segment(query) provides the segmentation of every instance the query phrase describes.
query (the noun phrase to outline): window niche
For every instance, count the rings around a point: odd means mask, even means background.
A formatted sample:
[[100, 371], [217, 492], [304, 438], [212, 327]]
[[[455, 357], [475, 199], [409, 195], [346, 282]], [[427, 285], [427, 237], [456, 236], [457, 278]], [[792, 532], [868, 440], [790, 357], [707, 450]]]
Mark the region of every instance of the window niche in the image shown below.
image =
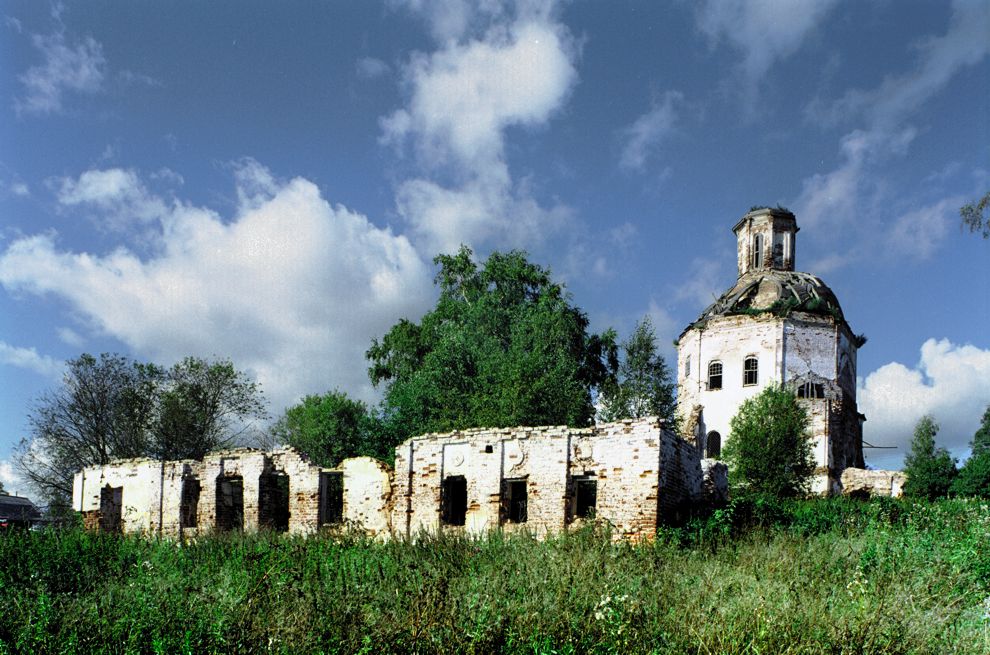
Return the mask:
[[762, 234], [757, 234], [753, 236], [752, 255], [752, 267], [755, 269], [763, 268], [763, 258], [764, 238]]
[[810, 381], [802, 384], [797, 387], [797, 397], [807, 399], [820, 399], [825, 398], [825, 394], [824, 385], [820, 383], [815, 383]]
[[259, 475], [259, 523], [260, 527], [278, 532], [287, 532], [289, 525], [289, 476], [283, 472], [274, 470]]
[[710, 431], [706, 438], [706, 458], [714, 459], [720, 457], [721, 453], [721, 435], [716, 431]]
[[708, 367], [708, 391], [722, 389], [722, 383], [723, 367], [721, 361], [711, 361]]
[[593, 476], [581, 476], [572, 479], [571, 519], [594, 519], [597, 512], [597, 478]]
[[758, 360], [756, 356], [752, 355], [747, 357], [744, 361], [743, 374], [743, 386], [749, 386], [756, 385], [758, 382]]
[[528, 496], [527, 479], [523, 478], [505, 479], [502, 484], [501, 501], [501, 515], [502, 523], [525, 523], [528, 519]]
[[321, 472], [319, 482], [319, 522], [321, 526], [329, 526], [338, 525], [343, 522], [343, 505], [344, 495], [343, 474], [339, 472]]
[[107, 532], [120, 533], [123, 527], [122, 520], [122, 512], [123, 508], [122, 501], [122, 487], [113, 487], [106, 485], [101, 489], [100, 498], [100, 504], [99, 527], [101, 531]]
[[443, 481], [441, 487], [441, 524], [452, 526], [464, 526], [466, 521], [467, 501], [467, 485], [465, 476], [447, 476]]
[[216, 528], [221, 531], [243, 530], [244, 505], [243, 500], [243, 478], [238, 475], [233, 476], [222, 476], [217, 479], [216, 488]]
[[198, 524], [198, 506], [201, 488], [200, 481], [193, 477], [187, 476], [182, 478], [182, 483], [180, 501], [180, 528], [196, 528]]

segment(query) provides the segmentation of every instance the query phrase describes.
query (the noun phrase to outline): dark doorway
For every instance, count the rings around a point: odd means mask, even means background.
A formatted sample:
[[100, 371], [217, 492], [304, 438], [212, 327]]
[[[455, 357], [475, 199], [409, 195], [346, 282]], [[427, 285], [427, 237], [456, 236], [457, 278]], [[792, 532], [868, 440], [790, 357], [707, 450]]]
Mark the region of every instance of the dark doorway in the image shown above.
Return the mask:
[[721, 436], [716, 430], [708, 433], [706, 440], [706, 458], [719, 458], [721, 451]]
[[467, 506], [467, 485], [465, 476], [448, 476], [443, 481], [441, 488], [441, 521], [444, 525], [461, 526], [465, 525]]
[[596, 516], [597, 493], [597, 479], [586, 477], [581, 478], [575, 478], [574, 483], [575, 504], [574, 505], [574, 518], [588, 519], [592, 519]]
[[320, 525], [336, 525], [343, 522], [343, 474], [338, 472], [324, 472], [320, 474], [319, 505], [319, 519]]
[[190, 477], [184, 477], [182, 481], [181, 497], [180, 502], [180, 528], [193, 528], [197, 527], [198, 505], [201, 487], [198, 479]]
[[523, 523], [527, 521], [528, 515], [528, 492], [526, 479], [507, 479], [503, 481], [502, 492], [502, 516], [503, 522], [512, 523]]
[[277, 471], [270, 471], [259, 476], [259, 527], [279, 532], [287, 532], [289, 525], [289, 476], [283, 472]]
[[122, 532], [122, 487], [111, 487], [108, 485], [101, 489], [100, 504], [100, 513], [99, 526], [101, 531], [108, 532]]
[[217, 528], [222, 531], [243, 530], [243, 480], [241, 476], [226, 476], [218, 478], [216, 490], [216, 514]]

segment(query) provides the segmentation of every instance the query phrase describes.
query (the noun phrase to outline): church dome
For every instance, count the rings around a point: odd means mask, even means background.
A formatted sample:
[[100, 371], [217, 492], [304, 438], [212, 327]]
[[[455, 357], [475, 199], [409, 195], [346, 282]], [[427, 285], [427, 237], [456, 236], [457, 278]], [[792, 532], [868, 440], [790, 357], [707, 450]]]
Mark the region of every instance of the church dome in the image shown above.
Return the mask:
[[711, 305], [702, 314], [688, 329], [701, 327], [711, 319], [721, 316], [771, 313], [782, 317], [794, 311], [830, 316], [840, 322], [845, 320], [837, 298], [830, 288], [817, 276], [803, 272], [769, 269], [751, 271], [740, 276], [734, 286], [724, 293]]

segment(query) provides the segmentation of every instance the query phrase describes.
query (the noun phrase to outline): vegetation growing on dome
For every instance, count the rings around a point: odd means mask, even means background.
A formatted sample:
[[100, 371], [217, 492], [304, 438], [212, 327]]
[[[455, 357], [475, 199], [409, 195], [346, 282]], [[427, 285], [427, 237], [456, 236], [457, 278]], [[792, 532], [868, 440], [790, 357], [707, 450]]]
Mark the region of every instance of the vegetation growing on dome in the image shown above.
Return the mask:
[[768, 205], [757, 205], [751, 206], [748, 213], [764, 210], [769, 210], [794, 215], [792, 211], [778, 203], [775, 208]]

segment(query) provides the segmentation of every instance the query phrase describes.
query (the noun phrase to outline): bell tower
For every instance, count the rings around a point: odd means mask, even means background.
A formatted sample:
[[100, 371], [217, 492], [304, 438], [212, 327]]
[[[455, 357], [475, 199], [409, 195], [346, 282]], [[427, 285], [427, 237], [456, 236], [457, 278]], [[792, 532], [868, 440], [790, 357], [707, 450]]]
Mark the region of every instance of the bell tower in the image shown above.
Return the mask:
[[749, 212], [732, 228], [737, 237], [737, 253], [738, 273], [740, 277], [752, 271], [769, 270], [794, 271], [795, 237], [798, 228], [794, 214], [784, 208], [759, 208]]

